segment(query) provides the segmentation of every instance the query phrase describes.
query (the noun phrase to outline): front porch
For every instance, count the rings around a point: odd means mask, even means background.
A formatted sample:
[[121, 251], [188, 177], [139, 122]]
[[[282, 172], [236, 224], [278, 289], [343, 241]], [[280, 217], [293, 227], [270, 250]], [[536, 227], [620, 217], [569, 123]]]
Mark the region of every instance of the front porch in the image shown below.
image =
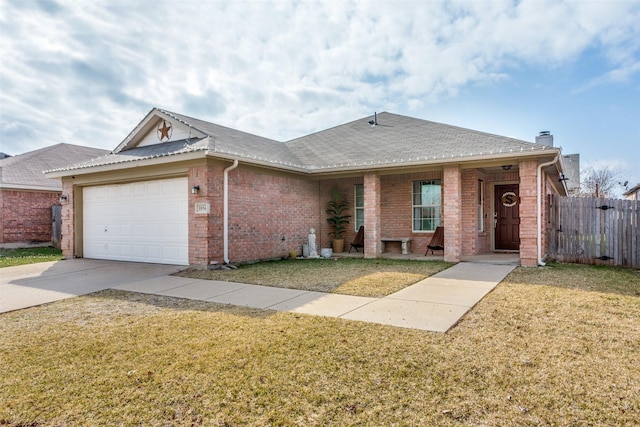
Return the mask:
[[[409, 259], [425, 260], [435, 259], [453, 262], [467, 261], [512, 264], [530, 266], [537, 265], [537, 239], [536, 174], [537, 162], [533, 160], [522, 160], [513, 164], [502, 165], [491, 163], [464, 168], [458, 165], [403, 173], [367, 173], [357, 176], [323, 180], [321, 184], [321, 193], [329, 195], [334, 188], [353, 205], [352, 216], [353, 220], [344, 236], [347, 249], [361, 225], [365, 228], [364, 255], [336, 255], [370, 258]], [[426, 256], [424, 254], [437, 226], [444, 226], [444, 252]], [[320, 235], [327, 235], [329, 230], [321, 226]], [[321, 245], [329, 246], [331, 242], [321, 241]], [[410, 253], [405, 255], [399, 253], [408, 249]]]

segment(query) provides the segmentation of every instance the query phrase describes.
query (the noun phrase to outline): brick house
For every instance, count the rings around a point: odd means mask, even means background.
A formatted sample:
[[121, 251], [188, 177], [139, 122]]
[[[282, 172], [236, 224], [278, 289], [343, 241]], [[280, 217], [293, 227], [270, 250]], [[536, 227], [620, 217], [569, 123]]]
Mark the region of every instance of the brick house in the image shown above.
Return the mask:
[[52, 242], [52, 206], [59, 203], [62, 188], [60, 180], [48, 179], [42, 171], [88, 160], [108, 153], [108, 151], [94, 148], [62, 143], [14, 156], [4, 156], [0, 161], [0, 247], [19, 247], [34, 244], [46, 244]]
[[[459, 261], [462, 256], [498, 251], [519, 252], [522, 265], [533, 266], [543, 259], [546, 251], [545, 226], [549, 195], [556, 193], [566, 195], [561, 150], [553, 146], [552, 135], [541, 134], [534, 143], [384, 112], [283, 143], [156, 108], [108, 155], [79, 165], [47, 171], [49, 177], [62, 179], [63, 196], [68, 197], [63, 205], [63, 253], [70, 256], [191, 265], [279, 258], [293, 251], [299, 252], [311, 228], [315, 228], [319, 248], [330, 246], [325, 209], [335, 187], [350, 202], [352, 219], [345, 240], [349, 243], [360, 225], [365, 225], [364, 257], [380, 257], [383, 237], [409, 238], [412, 253], [424, 253], [437, 225], [445, 227], [444, 260]], [[400, 251], [400, 241], [386, 244], [388, 251]]]

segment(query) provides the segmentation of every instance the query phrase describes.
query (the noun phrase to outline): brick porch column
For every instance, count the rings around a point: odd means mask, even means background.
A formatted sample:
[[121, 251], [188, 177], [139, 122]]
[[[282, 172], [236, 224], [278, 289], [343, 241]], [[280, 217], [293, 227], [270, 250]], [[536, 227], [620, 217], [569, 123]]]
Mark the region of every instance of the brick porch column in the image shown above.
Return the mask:
[[380, 212], [380, 188], [381, 190], [380, 178], [377, 174], [364, 174], [364, 224], [365, 228], [364, 253], [364, 258], [378, 258], [381, 254], [381, 249]]
[[[74, 191], [82, 192], [81, 188], [75, 188], [70, 178], [63, 178], [62, 183], [62, 195], [66, 196], [67, 200], [61, 203], [62, 206], [61, 213], [62, 222], [61, 227], [61, 246], [63, 257], [66, 259], [71, 259], [78, 254], [76, 254], [76, 230], [74, 205], [75, 201], [75, 195]], [[81, 203], [81, 196], [78, 202]]]
[[462, 250], [461, 246], [462, 240], [462, 176], [459, 166], [446, 166], [443, 171], [443, 202], [444, 206], [443, 210], [444, 234], [444, 260], [450, 262], [459, 262], [461, 259]]
[[520, 204], [519, 208], [520, 224], [519, 228], [520, 240], [520, 257], [521, 265], [532, 267], [537, 266], [537, 160], [527, 160], [519, 162], [519, 175], [520, 179], [519, 190]]

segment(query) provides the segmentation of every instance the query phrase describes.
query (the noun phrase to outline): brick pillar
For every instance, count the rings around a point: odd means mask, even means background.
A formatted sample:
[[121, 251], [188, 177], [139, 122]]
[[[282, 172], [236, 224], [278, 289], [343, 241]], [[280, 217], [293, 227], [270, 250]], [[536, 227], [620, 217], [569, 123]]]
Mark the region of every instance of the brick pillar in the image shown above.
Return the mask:
[[522, 266], [537, 266], [537, 160], [527, 160], [519, 163], [519, 176], [520, 180], [519, 187], [520, 205], [519, 209], [520, 221], [519, 231], [520, 237], [520, 258]]
[[[74, 191], [82, 192], [82, 188], [75, 188], [72, 181], [65, 177], [62, 181], [62, 195], [67, 197], [67, 200], [62, 202], [61, 215], [62, 222], [61, 227], [61, 246], [63, 257], [66, 259], [74, 258], [76, 254], [75, 250], [76, 248], [75, 242], [76, 236], [75, 229], [76, 231], [74, 203], [75, 198]], [[77, 202], [81, 203], [81, 196]]]
[[380, 193], [381, 189], [380, 178], [377, 174], [364, 174], [364, 224], [365, 228], [364, 253], [364, 258], [376, 258], [380, 256], [381, 252], [380, 209]]
[[[209, 263], [209, 217], [210, 213], [195, 212], [196, 203], [201, 204], [209, 204], [209, 211], [211, 211], [211, 203], [209, 196], [207, 165], [191, 166], [188, 172], [188, 189], [189, 193], [188, 202], [188, 210], [189, 224], [188, 228], [189, 238], [189, 264], [194, 265], [207, 266]], [[198, 194], [193, 194], [191, 188], [196, 185], [200, 187]]]
[[463, 193], [461, 208], [462, 227], [461, 240], [462, 255], [473, 255], [477, 254], [478, 230], [478, 178], [476, 170], [467, 169], [462, 172], [462, 195]]
[[[208, 165], [207, 170], [207, 199], [210, 204], [211, 211], [208, 217], [208, 256], [210, 261], [215, 261], [219, 263], [224, 263], [223, 245], [224, 247], [223, 236], [223, 219], [224, 215], [223, 200], [223, 171], [229, 164], [223, 165]], [[233, 181], [232, 179], [235, 175], [236, 169], [230, 173], [229, 180], [230, 186]], [[234, 187], [232, 187], [229, 192], [230, 198], [234, 193]], [[230, 200], [229, 204], [230, 210], [233, 206], [234, 202]], [[231, 243], [233, 236], [230, 230], [229, 240]], [[230, 256], [234, 255], [230, 250]]]
[[461, 246], [462, 240], [462, 175], [458, 166], [450, 166], [443, 169], [443, 199], [444, 207], [443, 211], [444, 223], [444, 260], [450, 262], [459, 262], [461, 259], [462, 250]]

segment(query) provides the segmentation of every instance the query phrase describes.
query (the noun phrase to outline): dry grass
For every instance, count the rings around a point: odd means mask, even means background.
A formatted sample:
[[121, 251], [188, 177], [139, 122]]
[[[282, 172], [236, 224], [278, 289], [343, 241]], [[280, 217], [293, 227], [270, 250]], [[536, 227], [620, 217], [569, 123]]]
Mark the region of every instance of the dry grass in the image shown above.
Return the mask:
[[[550, 263], [546, 267], [530, 269], [516, 269], [509, 277], [510, 282], [519, 283], [546, 285], [571, 289], [612, 293], [627, 295], [640, 296], [640, 289], [637, 285], [640, 278], [640, 271], [628, 268], [604, 266], [588, 266], [574, 264]], [[558, 281], [559, 275], [563, 280]]]
[[[417, 425], [524, 426], [635, 425], [640, 417], [640, 297], [640, 277], [634, 272], [612, 269], [605, 270], [611, 288], [587, 291], [601, 281], [595, 268], [558, 266], [544, 269], [518, 269], [484, 299], [450, 332], [441, 334], [335, 319], [248, 309], [148, 295], [110, 291], [0, 315], [0, 425], [86, 426], [103, 425], [145, 426], [322, 425]], [[555, 285], [571, 281], [579, 284], [580, 290]]]
[[373, 260], [338, 258], [339, 259], [287, 260], [241, 265], [235, 270], [206, 270], [188, 269], [176, 274], [183, 277], [227, 281], [269, 286], [370, 297], [382, 297], [402, 289], [453, 265], [442, 261], [417, 261], [377, 259]]

